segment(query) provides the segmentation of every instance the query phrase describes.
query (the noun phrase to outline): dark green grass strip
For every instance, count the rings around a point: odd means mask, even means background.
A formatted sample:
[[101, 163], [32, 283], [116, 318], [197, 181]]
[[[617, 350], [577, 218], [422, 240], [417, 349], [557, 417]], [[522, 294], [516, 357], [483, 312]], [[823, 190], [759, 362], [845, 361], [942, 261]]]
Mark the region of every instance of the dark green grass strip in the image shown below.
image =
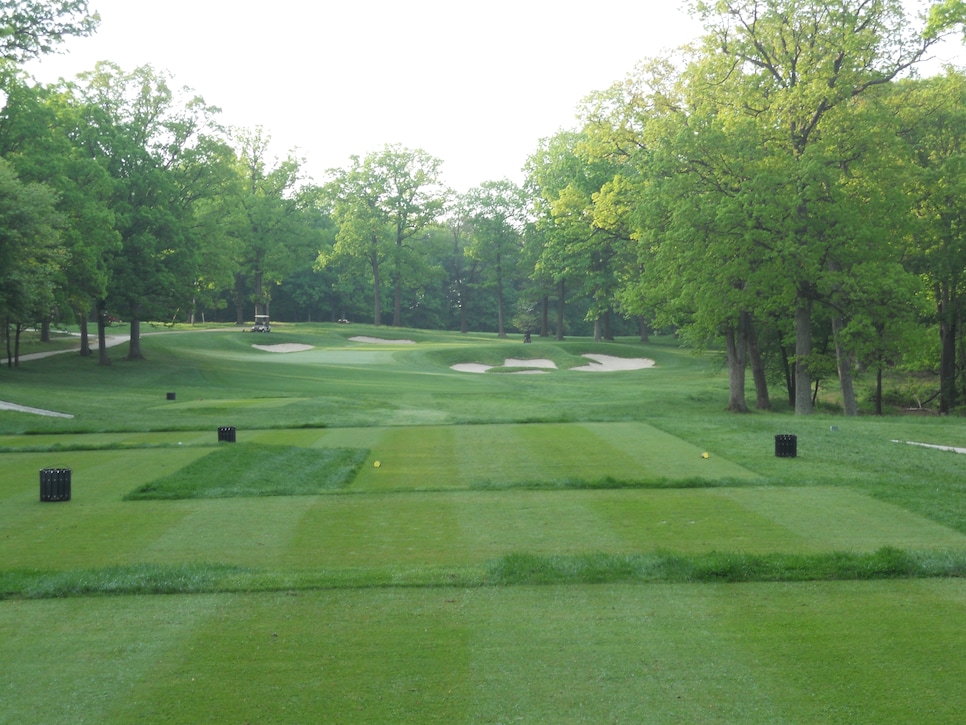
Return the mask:
[[275, 591], [328, 589], [513, 586], [526, 585], [582, 585], [624, 583], [763, 583], [819, 581], [864, 581], [894, 579], [916, 579], [966, 576], [966, 551], [909, 551], [886, 547], [870, 553], [835, 552], [819, 554], [760, 554], [710, 553], [690, 556], [665, 552], [621, 555], [595, 553], [567, 556], [507, 555], [480, 567], [359, 568], [288, 572], [211, 564], [169, 566], [148, 564], [62, 572], [20, 571], [0, 572], [0, 599], [41, 599], [77, 596]]
[[835, 552], [808, 554], [772, 554], [711, 553], [696, 555], [682, 555], [664, 552], [625, 555], [595, 554], [564, 556], [535, 556], [527, 554], [513, 554], [503, 557], [493, 565], [489, 575], [494, 583], [509, 585], [530, 584], [612, 583], [621, 581], [692, 583], [725, 582], [783, 582], [892, 579], [902, 578], [959, 577], [966, 575], [966, 552], [916, 552], [884, 547], [872, 553]]
[[611, 490], [638, 489], [689, 489], [760, 486], [783, 482], [771, 481], [761, 478], [719, 478], [715, 479], [695, 477], [685, 478], [669, 478], [663, 477], [634, 480], [619, 479], [609, 476], [596, 479], [587, 479], [573, 478], [546, 480], [516, 481], [481, 481], [472, 483], [470, 488], [474, 490]]
[[343, 448], [316, 449], [250, 444], [228, 444], [189, 464], [173, 474], [156, 479], [136, 489], [125, 497], [126, 500], [213, 498], [256, 496], [312, 495], [324, 491], [343, 488], [349, 484], [368, 455], [368, 450]]

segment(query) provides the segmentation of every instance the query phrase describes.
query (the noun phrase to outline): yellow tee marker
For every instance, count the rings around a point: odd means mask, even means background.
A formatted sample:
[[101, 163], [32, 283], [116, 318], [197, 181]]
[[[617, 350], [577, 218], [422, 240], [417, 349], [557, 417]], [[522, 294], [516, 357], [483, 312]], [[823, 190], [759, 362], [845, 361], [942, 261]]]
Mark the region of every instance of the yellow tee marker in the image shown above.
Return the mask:
[[706, 452], [702, 453], [702, 459], [707, 459], [709, 458], [709, 454]]
[[379, 468], [381, 466], [381, 462], [377, 460], [373, 464], [375, 468]]

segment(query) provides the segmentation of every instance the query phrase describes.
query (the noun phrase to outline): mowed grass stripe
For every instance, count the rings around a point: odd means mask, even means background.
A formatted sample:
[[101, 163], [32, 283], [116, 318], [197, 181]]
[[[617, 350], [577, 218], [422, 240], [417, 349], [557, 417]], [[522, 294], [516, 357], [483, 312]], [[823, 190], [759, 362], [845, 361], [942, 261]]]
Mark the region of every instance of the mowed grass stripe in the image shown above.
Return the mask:
[[764, 585], [608, 585], [553, 587], [391, 589], [0, 602], [0, 657], [17, 664], [0, 681], [4, 722], [122, 723], [203, 721], [366, 722], [690, 722], [715, 723], [838, 722], [959, 722], [966, 703], [963, 618], [966, 614], [966, 585], [961, 579]]
[[[964, 549], [966, 536], [895, 507], [853, 492], [826, 488], [820, 496], [805, 488], [773, 490], [769, 511], [756, 510], [755, 489], [611, 490], [534, 491], [530, 490], [429, 492], [175, 501], [113, 502], [94, 506], [29, 503], [18, 508], [33, 512], [20, 523], [15, 513], [4, 513], [4, 568], [58, 570], [142, 563], [164, 564], [205, 563], [305, 571], [316, 569], [475, 566], [513, 552], [547, 556], [595, 552], [615, 554], [664, 550], [686, 554], [722, 551], [754, 553], [871, 552], [899, 541], [911, 549]], [[798, 516], [817, 521], [837, 508], [853, 512], [814, 530], [784, 525]]]

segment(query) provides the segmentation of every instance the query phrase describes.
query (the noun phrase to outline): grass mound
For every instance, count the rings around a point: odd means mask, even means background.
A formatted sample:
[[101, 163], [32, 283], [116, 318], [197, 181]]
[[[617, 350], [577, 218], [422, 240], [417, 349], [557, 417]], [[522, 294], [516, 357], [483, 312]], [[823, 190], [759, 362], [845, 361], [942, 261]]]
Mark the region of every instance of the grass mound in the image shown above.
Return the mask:
[[174, 473], [154, 480], [141, 486], [125, 496], [125, 500], [173, 499], [311, 495], [348, 486], [368, 455], [368, 450], [345, 448], [316, 449], [248, 444], [237, 444], [218, 449]]

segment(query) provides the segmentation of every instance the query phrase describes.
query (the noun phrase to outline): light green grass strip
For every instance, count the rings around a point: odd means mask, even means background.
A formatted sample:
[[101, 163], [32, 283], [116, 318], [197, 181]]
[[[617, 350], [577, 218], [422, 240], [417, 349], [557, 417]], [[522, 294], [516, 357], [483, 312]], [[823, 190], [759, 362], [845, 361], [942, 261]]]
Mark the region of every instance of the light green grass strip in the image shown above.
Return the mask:
[[899, 722], [958, 723], [964, 711], [966, 584], [959, 580], [760, 585], [609, 585], [554, 587], [398, 589], [24, 601], [0, 602], [0, 655], [9, 665], [0, 681], [3, 723], [284, 722], [698, 722], [702, 723]]

